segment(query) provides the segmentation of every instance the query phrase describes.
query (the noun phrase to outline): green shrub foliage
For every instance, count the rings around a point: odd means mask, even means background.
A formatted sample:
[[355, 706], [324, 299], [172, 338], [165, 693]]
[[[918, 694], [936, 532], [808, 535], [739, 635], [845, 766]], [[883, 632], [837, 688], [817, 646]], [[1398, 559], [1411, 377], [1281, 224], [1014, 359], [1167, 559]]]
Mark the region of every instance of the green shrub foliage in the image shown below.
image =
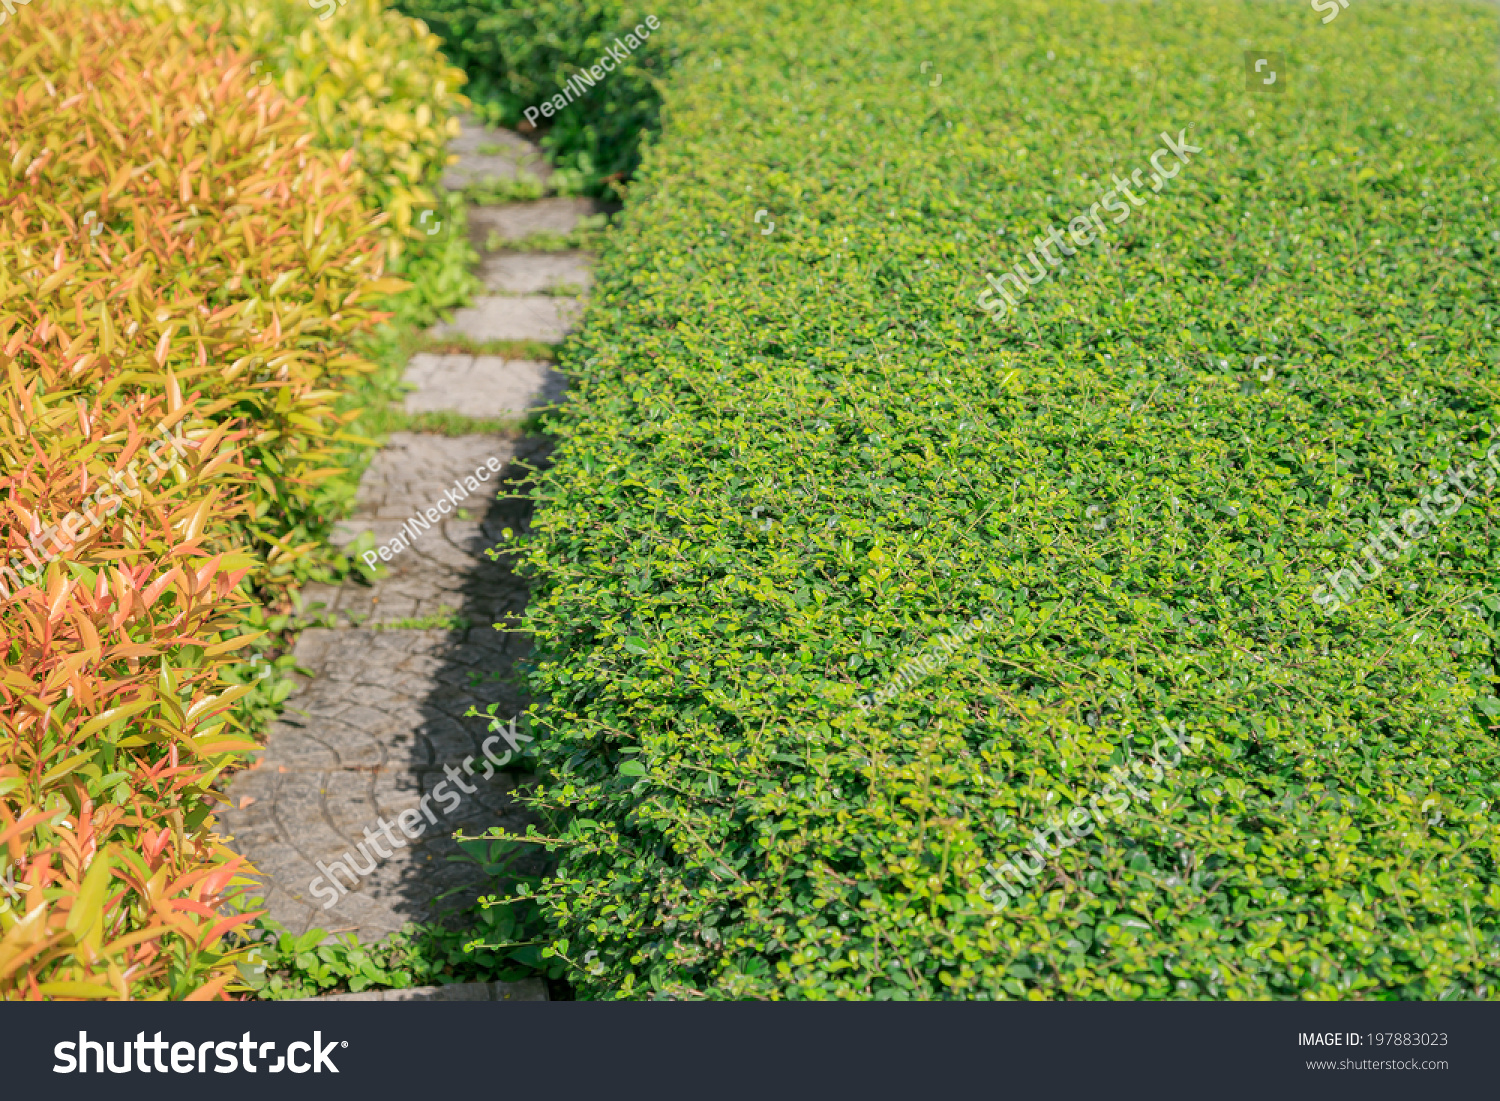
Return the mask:
[[654, 7], [631, 0], [553, 0], [522, 4], [501, 0], [396, 0], [395, 8], [424, 21], [443, 41], [446, 56], [469, 75], [466, 93], [490, 121], [513, 128], [524, 123], [524, 111], [559, 93], [575, 75], [598, 63], [615, 41], [653, 14], [661, 25], [621, 64], [550, 120], [542, 120], [542, 141], [559, 167], [590, 189], [600, 189], [607, 178], [631, 176], [639, 162], [641, 137], [656, 128], [660, 109], [659, 82], [679, 48], [681, 24], [672, 19], [665, 4]]
[[[1494, 659], [1496, 496], [1483, 490], [1332, 615], [1310, 597], [1383, 519], [1395, 520], [1439, 473], [1483, 457], [1496, 415], [1496, 19], [1487, 7], [1377, 3], [1327, 27], [1303, 4], [898, 1], [887, 5], [714, 4], [666, 89], [663, 133], [648, 151], [625, 223], [606, 251], [584, 338], [572, 349], [573, 402], [551, 425], [562, 439], [521, 554], [534, 574], [539, 807], [551, 812], [561, 867], [540, 898], [583, 996], [702, 998], [1492, 998], [1500, 960]], [[994, 320], [975, 305], [988, 273], [1013, 263], [1184, 129], [1201, 152], [1164, 190]], [[1184, 728], [1194, 750], [1122, 814], [1051, 859], [1032, 887], [998, 911], [991, 871], [1147, 748], [1165, 723]], [[994, 621], [878, 706], [859, 706], [911, 661], [988, 611]], [[1280, 95], [1246, 90], [1245, 44], [1287, 54]]]

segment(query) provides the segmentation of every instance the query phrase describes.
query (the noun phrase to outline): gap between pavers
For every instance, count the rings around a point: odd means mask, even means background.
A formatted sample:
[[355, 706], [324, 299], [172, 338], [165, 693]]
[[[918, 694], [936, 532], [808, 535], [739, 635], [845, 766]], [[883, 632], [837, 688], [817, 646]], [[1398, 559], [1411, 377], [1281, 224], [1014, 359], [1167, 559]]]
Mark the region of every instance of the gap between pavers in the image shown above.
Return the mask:
[[569, 234], [585, 216], [610, 212], [610, 206], [592, 199], [559, 197], [542, 199], [529, 202], [471, 206], [467, 212], [470, 240], [482, 253], [492, 233], [506, 242], [516, 242], [534, 233]]
[[553, 169], [545, 160], [538, 146], [513, 132], [486, 126], [467, 115], [460, 118], [461, 134], [449, 143], [448, 152], [458, 156], [457, 162], [447, 167], [441, 183], [446, 190], [457, 191], [470, 186], [481, 186], [493, 182], [508, 182], [524, 174], [533, 176], [544, 184], [553, 176]]

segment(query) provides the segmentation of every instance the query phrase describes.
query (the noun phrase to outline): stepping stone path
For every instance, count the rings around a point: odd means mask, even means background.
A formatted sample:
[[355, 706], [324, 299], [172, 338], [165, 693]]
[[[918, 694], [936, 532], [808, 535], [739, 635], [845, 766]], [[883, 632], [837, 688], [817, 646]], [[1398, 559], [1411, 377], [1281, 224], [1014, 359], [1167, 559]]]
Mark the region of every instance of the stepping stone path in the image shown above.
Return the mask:
[[[505, 528], [525, 529], [530, 506], [502, 499], [526, 473], [520, 464], [545, 462], [547, 442], [534, 437], [394, 434], [362, 476], [354, 516], [339, 525], [334, 541], [345, 546], [367, 530], [381, 546], [445, 499], [449, 509], [386, 564], [387, 575], [373, 585], [309, 586], [303, 595], [327, 625], [303, 629], [295, 646], [297, 662], [313, 672], [291, 696], [256, 762], [234, 778], [221, 828], [260, 871], [269, 915], [298, 935], [314, 927], [355, 934], [366, 944], [494, 889], [450, 838], [458, 827], [473, 835], [495, 825], [522, 830], [527, 820], [511, 796], [521, 777], [506, 771], [481, 778], [488, 719], [465, 716], [494, 702], [504, 722], [525, 708], [512, 671], [528, 647], [519, 635], [495, 630], [494, 624], [516, 626], [527, 601], [526, 587], [505, 562], [487, 558]], [[583, 303], [559, 292], [587, 290], [593, 259], [583, 252], [482, 252], [487, 295], [430, 332], [432, 337], [558, 343], [576, 322]], [[562, 379], [543, 361], [426, 353], [413, 356], [405, 377], [418, 388], [405, 399], [407, 411], [449, 410], [477, 418], [514, 417], [562, 398]], [[520, 172], [551, 176], [533, 145], [518, 136], [465, 121], [444, 184], [453, 189], [511, 178]], [[493, 236], [510, 243], [538, 231], [564, 234], [597, 208], [589, 200], [553, 199], [470, 209], [470, 233], [481, 251]], [[478, 985], [462, 994], [467, 1001], [544, 998], [540, 983]], [[340, 860], [362, 874], [329, 906], [333, 892], [312, 885]], [[450, 782], [446, 798], [460, 794], [458, 805], [427, 799], [436, 824], [421, 816], [422, 800], [451, 773], [476, 790], [466, 795]], [[419, 837], [395, 848], [380, 829], [406, 811]], [[462, 479], [487, 466], [491, 479], [463, 495]], [[383, 994], [384, 1001], [427, 996], [410, 990]]]

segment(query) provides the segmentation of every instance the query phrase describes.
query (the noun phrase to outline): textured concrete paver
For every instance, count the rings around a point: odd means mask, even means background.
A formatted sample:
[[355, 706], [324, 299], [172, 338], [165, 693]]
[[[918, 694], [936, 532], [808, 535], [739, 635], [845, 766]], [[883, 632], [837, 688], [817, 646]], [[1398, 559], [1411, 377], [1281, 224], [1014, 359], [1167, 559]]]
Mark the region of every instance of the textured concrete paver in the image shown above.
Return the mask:
[[[237, 774], [228, 796], [236, 806], [221, 815], [222, 828], [270, 881], [266, 899], [272, 916], [298, 934], [312, 927], [353, 932], [371, 942], [398, 930], [406, 922], [434, 919], [437, 895], [454, 892], [447, 905], [470, 900], [487, 887], [476, 865], [464, 862], [451, 834], [459, 827], [475, 834], [495, 825], [523, 831], [528, 818], [511, 797], [519, 777], [488, 767], [481, 747], [492, 736], [487, 718], [465, 716], [492, 703], [507, 722], [521, 710], [524, 700], [505, 682], [525, 644], [484, 624], [466, 632], [315, 628], [304, 631], [295, 654], [314, 676], [290, 701], [254, 768]], [[416, 839], [395, 828], [402, 813]], [[492, 753], [504, 754], [504, 741], [491, 743]]]
[[[533, 439], [514, 441], [479, 436], [447, 437], [395, 432], [362, 476], [354, 513], [335, 528], [334, 544], [345, 548], [364, 531], [372, 532], [379, 547], [407, 531], [406, 546], [383, 564], [388, 574], [375, 585], [308, 585], [303, 593], [309, 612], [360, 623], [380, 623], [436, 615], [447, 609], [460, 609], [476, 623], [490, 623], [519, 615], [526, 603], [526, 585], [507, 568], [490, 560], [485, 551], [501, 543], [504, 529], [522, 530], [528, 510], [517, 500], [499, 500], [496, 495], [516, 493], [518, 480], [545, 455], [546, 443]], [[475, 471], [491, 469], [490, 459], [501, 469], [481, 483]], [[471, 490], [465, 479], [472, 476], [478, 488]]]
[[488, 289], [507, 295], [529, 295], [572, 287], [575, 293], [586, 293], [592, 282], [592, 254], [580, 251], [565, 251], [554, 253], [491, 253], [482, 258], [479, 274]]
[[581, 313], [581, 304], [574, 300], [543, 296], [502, 297], [488, 296], [475, 299], [473, 306], [456, 310], [451, 323], [440, 323], [428, 331], [433, 338], [463, 336], [478, 341], [501, 340], [527, 340], [557, 344], [570, 332]]
[[536, 177], [544, 183], [551, 178], [553, 169], [547, 164], [536, 146], [513, 132], [485, 126], [470, 117], [461, 118], [461, 135], [450, 143], [449, 152], [458, 155], [458, 161], [447, 168], [443, 178], [443, 187], [449, 190], [461, 190], [466, 186], [513, 179], [523, 172]]
[[417, 354], [408, 365], [406, 380], [419, 388], [405, 397], [405, 409], [409, 412], [449, 410], [476, 417], [497, 417], [522, 414], [529, 409], [555, 403], [561, 398], [566, 380], [545, 361], [507, 360], [497, 356], [488, 356]]
[[[506, 721], [524, 708], [512, 671], [527, 649], [521, 635], [494, 627], [517, 624], [527, 592], [506, 561], [491, 561], [483, 552], [499, 543], [502, 528], [526, 530], [527, 504], [505, 497], [525, 473], [518, 461], [544, 459], [546, 441], [396, 434], [366, 470], [353, 517], [341, 525], [334, 541], [344, 546], [365, 529], [390, 538], [406, 519], [444, 502], [450, 509], [387, 564], [388, 574], [374, 585], [310, 586], [305, 595], [336, 620], [382, 623], [449, 610], [473, 624], [465, 630], [308, 628], [297, 638], [296, 659], [312, 676], [289, 700], [255, 767], [234, 777], [221, 826], [266, 878], [264, 896], [272, 917], [298, 933], [315, 926], [372, 941], [493, 888], [460, 855], [450, 835], [458, 827], [476, 834], [496, 824], [522, 830], [527, 819], [510, 798], [517, 778], [501, 771], [484, 778], [483, 742], [492, 736], [487, 719], [466, 714], [491, 704]], [[381, 829], [406, 810], [422, 828], [421, 836], [400, 848]], [[484, 468], [492, 477], [473, 492], [463, 480]], [[349, 890], [335, 900], [330, 877]], [[473, 793], [455, 786], [454, 770]]]
[[357, 993], [335, 994], [303, 999], [293, 999], [299, 1001], [329, 1001], [350, 1002], [373, 1001], [391, 1002], [402, 1001], [548, 1001], [546, 985], [539, 978], [510, 983], [469, 983], [399, 989], [365, 991]]
[[549, 198], [530, 202], [471, 207], [468, 212], [470, 238], [478, 249], [484, 249], [492, 234], [507, 242], [518, 241], [533, 233], [566, 234], [572, 232], [583, 217], [604, 212], [609, 208], [594, 200], [583, 198]]

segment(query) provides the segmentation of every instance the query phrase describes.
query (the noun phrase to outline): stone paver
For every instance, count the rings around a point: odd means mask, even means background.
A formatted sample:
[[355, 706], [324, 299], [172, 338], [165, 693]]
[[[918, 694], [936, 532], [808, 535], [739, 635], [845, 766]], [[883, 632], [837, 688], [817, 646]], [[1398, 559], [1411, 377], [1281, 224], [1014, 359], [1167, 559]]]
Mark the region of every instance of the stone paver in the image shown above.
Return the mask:
[[[526, 649], [517, 636], [502, 634], [485, 622], [464, 632], [309, 628], [302, 633], [295, 655], [314, 676], [288, 704], [256, 766], [236, 776], [229, 796], [235, 805], [220, 816], [223, 830], [267, 879], [264, 895], [272, 916], [297, 934], [315, 926], [334, 931], [352, 931], [369, 943], [398, 930], [405, 922], [431, 920], [440, 912], [434, 897], [454, 890], [446, 905], [469, 901], [487, 887], [475, 865], [454, 859], [461, 854], [450, 834], [459, 827], [475, 834], [495, 825], [522, 831], [530, 818], [512, 802], [517, 776], [496, 770], [486, 779], [482, 745], [491, 736], [486, 719], [464, 717], [469, 708], [497, 704], [496, 713], [508, 720], [522, 709], [523, 700], [507, 679]], [[416, 812], [407, 821], [420, 836], [382, 832], [381, 820], [394, 824], [403, 810]], [[351, 890], [335, 898], [333, 881]]]
[[404, 379], [419, 386], [416, 391], [407, 395], [404, 406], [407, 412], [452, 411], [475, 417], [499, 417], [522, 414], [531, 409], [555, 403], [561, 398], [566, 380], [545, 361], [504, 359], [498, 356], [444, 355], [425, 353], [413, 356]]
[[533, 233], [545, 232], [560, 235], [572, 232], [583, 217], [607, 211], [608, 207], [594, 200], [583, 198], [549, 198], [530, 202], [471, 207], [468, 212], [469, 234], [476, 248], [483, 249], [492, 232], [506, 242], [518, 241]]
[[326, 995], [294, 1001], [351, 1002], [375, 1001], [388, 1002], [427, 1001], [548, 1001], [546, 985], [539, 978], [510, 983], [468, 983]]
[[[407, 546], [384, 564], [388, 575], [373, 587], [308, 585], [302, 593], [310, 613], [361, 623], [381, 623], [437, 615], [445, 609], [460, 609], [476, 623], [487, 624], [520, 614], [526, 603], [526, 586], [504, 566], [490, 561], [484, 551], [501, 543], [503, 529], [523, 530], [528, 510], [519, 502], [495, 500], [496, 492], [513, 492], [517, 480], [526, 476], [528, 465], [543, 461], [547, 444], [534, 438], [515, 441], [478, 436], [448, 437], [394, 432], [363, 474], [352, 517], [336, 525], [333, 543], [344, 548], [364, 531], [373, 532], [377, 544], [388, 543], [405, 527], [408, 533]], [[476, 491], [460, 494], [456, 482], [487, 466], [495, 458], [502, 469]], [[427, 527], [427, 509], [438, 509], [438, 520]], [[463, 498], [455, 505], [446, 494]], [[449, 506], [443, 516], [439, 501]]]
[[515, 133], [482, 125], [472, 118], [464, 117], [461, 121], [461, 135], [450, 143], [448, 152], [458, 155], [458, 160], [444, 171], [443, 186], [449, 190], [461, 190], [467, 186], [514, 179], [522, 173], [533, 175], [544, 183], [551, 178], [553, 171], [535, 145]]
[[576, 288], [573, 293], [586, 293], [592, 282], [593, 257], [589, 253], [577, 250], [552, 253], [493, 253], [483, 257], [479, 274], [488, 289], [507, 295], [528, 295], [568, 288]]
[[[497, 715], [507, 720], [525, 707], [514, 681], [514, 665], [527, 651], [522, 635], [495, 630], [496, 624], [515, 625], [526, 603], [526, 588], [507, 566], [484, 555], [506, 527], [524, 531], [528, 517], [524, 501], [498, 499], [526, 474], [517, 461], [544, 461], [547, 442], [474, 436], [454, 438], [398, 433], [365, 470], [354, 515], [339, 526], [334, 542], [345, 546], [364, 529], [389, 539], [403, 522], [444, 500], [450, 509], [386, 565], [388, 574], [373, 586], [309, 586], [303, 596], [337, 621], [381, 623], [451, 611], [471, 621], [467, 630], [309, 628], [300, 633], [294, 654], [312, 676], [289, 700], [255, 767], [235, 776], [220, 826], [264, 876], [264, 897], [272, 917], [298, 934], [314, 926], [372, 941], [492, 889], [460, 855], [450, 835], [458, 827], [476, 834], [496, 824], [522, 830], [527, 819], [510, 798], [517, 778], [501, 771], [483, 779], [482, 743], [491, 736], [487, 720], [465, 714], [495, 702]], [[421, 812], [423, 795], [429, 796], [421, 837], [395, 849], [379, 826], [407, 810]], [[475, 493], [455, 483], [493, 460], [501, 469]], [[474, 792], [464, 793], [451, 782], [437, 794], [452, 768]], [[331, 873], [350, 891], [336, 899], [329, 893]], [[332, 866], [353, 861], [359, 884]], [[466, 757], [478, 761], [472, 774], [464, 770]]]
[[530, 340], [545, 343], [559, 343], [571, 330], [581, 314], [581, 303], [571, 299], [543, 296], [526, 296], [512, 297], [486, 296], [475, 299], [473, 306], [456, 310], [452, 322], [438, 324], [428, 331], [433, 338], [464, 336], [476, 341], [503, 340]]

